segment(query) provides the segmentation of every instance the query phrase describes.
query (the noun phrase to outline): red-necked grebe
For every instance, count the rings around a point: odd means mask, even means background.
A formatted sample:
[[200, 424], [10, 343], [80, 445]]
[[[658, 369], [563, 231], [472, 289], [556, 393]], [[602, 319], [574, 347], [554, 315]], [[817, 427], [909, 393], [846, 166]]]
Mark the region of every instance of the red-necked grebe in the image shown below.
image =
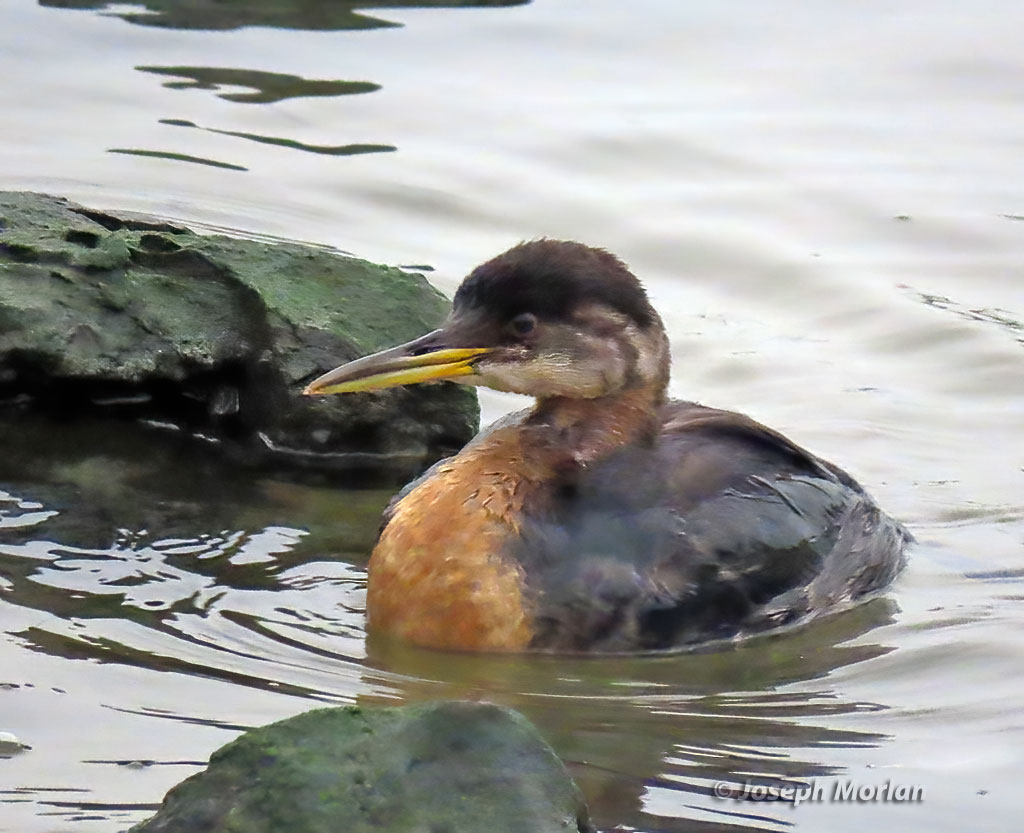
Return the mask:
[[621, 261], [607, 252], [572, 242], [540, 240], [523, 243], [476, 268], [458, 288], [450, 317], [441, 328], [404, 345], [343, 365], [310, 383], [306, 394], [345, 393], [443, 379], [535, 396], [536, 407], [478, 437], [457, 455], [437, 464], [394, 499], [369, 564], [368, 627], [425, 646], [455, 650], [620, 652], [664, 649], [767, 630], [841, 607], [886, 586], [901, 568], [909, 533], [883, 513], [850, 475], [744, 415], [665, 398], [670, 362], [667, 335], [642, 286]]

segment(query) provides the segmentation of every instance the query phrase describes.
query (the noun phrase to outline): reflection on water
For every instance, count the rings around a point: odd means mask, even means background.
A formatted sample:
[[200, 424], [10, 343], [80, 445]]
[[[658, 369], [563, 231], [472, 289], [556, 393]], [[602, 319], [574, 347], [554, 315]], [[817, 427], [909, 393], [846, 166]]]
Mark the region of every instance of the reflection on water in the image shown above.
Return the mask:
[[[163, 86], [172, 89], [200, 89], [217, 91], [218, 98], [237, 103], [271, 104], [293, 98], [332, 97], [369, 93], [380, 89], [380, 85], [366, 82], [309, 80], [298, 76], [252, 70], [206, 67], [163, 67], [141, 66], [135, 69], [149, 73], [192, 79], [188, 81], [165, 82]], [[315, 145], [289, 139], [200, 126], [189, 120], [165, 118], [159, 120], [159, 124], [193, 128], [214, 134], [244, 139], [264, 144], [330, 156], [343, 156], [396, 151], [396, 146], [383, 144], [352, 143], [341, 145]], [[114, 148], [107, 152], [154, 157], [195, 163], [244, 172], [249, 169], [238, 165], [176, 153], [147, 150]], [[248, 87], [252, 92], [222, 92], [221, 87]]]
[[237, 171], [249, 171], [246, 167], [216, 160], [203, 158], [174, 152], [124, 148], [108, 148], [107, 153], [131, 155], [147, 158], [154, 158], [193, 163], [223, 169]]
[[[172, 67], [140, 66], [136, 70], [148, 73], [190, 79], [186, 81], [167, 81], [162, 86], [171, 89], [197, 89], [217, 91], [217, 98], [240, 103], [269, 104], [293, 98], [328, 97], [369, 93], [380, 89], [379, 85], [367, 82], [312, 80], [293, 75], [245, 69], [208, 67]], [[248, 87], [252, 92], [222, 92], [221, 87]]]
[[1024, 324], [1019, 317], [1009, 310], [994, 308], [971, 308], [950, 298], [940, 295], [921, 292], [915, 293], [920, 301], [928, 306], [952, 313], [966, 320], [974, 322], [980, 322], [1002, 328], [1010, 333], [1018, 343], [1024, 345]]
[[[746, 814], [715, 804], [709, 789], [715, 781], [780, 783], [836, 773], [825, 749], [878, 744], [882, 734], [816, 726], [814, 718], [883, 709], [879, 704], [848, 701], [823, 686], [812, 691], [780, 694], [780, 686], [824, 679], [838, 668], [881, 656], [891, 649], [869, 642], [850, 642], [892, 618], [892, 603], [883, 599], [824, 621], [814, 629], [761, 638], [718, 652], [612, 659], [443, 655], [376, 640], [363, 644], [364, 562], [389, 490], [342, 492], [332, 487], [284, 482], [270, 473], [254, 479], [189, 441], [127, 426], [114, 434], [101, 423], [74, 426], [32, 423], [0, 428], [0, 440], [15, 451], [0, 462], [0, 563], [5, 603], [37, 614], [29, 626], [8, 632], [21, 648], [51, 657], [190, 675], [313, 701], [403, 702], [451, 697], [493, 700], [518, 708], [532, 718], [567, 761], [601, 817], [640, 816], [649, 795], [665, 790], [737, 824]], [[171, 713], [117, 700], [110, 707], [129, 714], [187, 722], [198, 720], [187, 703]], [[239, 730], [240, 724], [202, 718], [202, 724]]]
[[[145, 0], [139, 3], [132, 3], [130, 9], [105, 12], [139, 25], [186, 29], [229, 30], [247, 26], [260, 26], [315, 30], [370, 29], [399, 25], [364, 13], [361, 9], [488, 7], [523, 5], [530, 0], [369, 0], [293, 0], [286, 2], [270, 0]], [[61, 8], [105, 10], [110, 4], [102, 0], [39, 0], [40, 5]]]
[[[173, 119], [161, 119], [159, 123], [173, 126], [193, 128], [216, 134], [246, 139], [260, 143], [301, 150], [318, 154], [336, 156], [395, 151], [396, 147], [388, 145], [353, 144], [338, 146], [316, 146], [285, 139], [232, 131], [228, 131], [205, 127], [201, 127], [190, 121]], [[124, 151], [110, 151], [114, 152], [126, 152]]]
[[[446, 657], [370, 639], [367, 666], [387, 673], [404, 702], [454, 696], [499, 701], [529, 715], [560, 753], [588, 798], [595, 818], [638, 823], [655, 794], [666, 792], [676, 797], [666, 803], [697, 807], [708, 826], [689, 824], [685, 830], [712, 830], [722, 823], [741, 824], [744, 820], [765, 828], [764, 819], [784, 825], [787, 806], [750, 815], [742, 805], [724, 805], [711, 795], [714, 783], [782, 785], [837, 773], [842, 767], [829, 761], [828, 749], [875, 746], [885, 739], [881, 733], [838, 729], [817, 723], [819, 718], [884, 710], [882, 704], [848, 701], [825, 685], [799, 693], [778, 693], [781, 686], [826, 678], [837, 669], [883, 655], [891, 649], [872, 642], [850, 643], [871, 629], [891, 621], [892, 603], [882, 599], [824, 622], [822, 628], [751, 640], [726, 651], [598, 660], [587, 658]], [[365, 696], [362, 701], [387, 700], [381, 697]]]
[[[40, 0], [40, 5], [64, 8], [97, 9], [141, 25], [188, 29], [230, 30], [248, 26], [262, 26], [320, 30], [372, 29], [398, 25], [358, 12], [365, 8], [417, 8], [492, 7], [522, 5], [530, 0], [387, 0], [370, 3], [355, 1], [288, 3], [211, 0], [183, 3], [178, 0], [147, 0], [144, 12], [139, 12], [134, 5], [130, 11], [108, 10], [108, 3], [88, 0]], [[197, 89], [218, 91], [218, 97], [230, 102], [269, 105], [290, 99], [316, 97], [326, 98], [375, 92], [382, 88], [379, 84], [361, 81], [314, 80], [288, 74], [230, 67], [158, 66], [137, 66], [141, 72], [187, 79], [165, 82], [163, 87], [180, 90]], [[329, 156], [352, 156], [398, 150], [393, 144], [357, 142], [334, 145], [317, 145], [293, 139], [201, 126], [184, 119], [165, 118], [159, 120], [161, 124], [196, 128], [212, 134], [244, 139], [262, 144]], [[106, 149], [110, 153], [183, 162], [245, 173], [250, 168], [231, 162], [164, 149], [116, 147]], [[223, 86], [248, 88], [252, 92], [219, 92]]]

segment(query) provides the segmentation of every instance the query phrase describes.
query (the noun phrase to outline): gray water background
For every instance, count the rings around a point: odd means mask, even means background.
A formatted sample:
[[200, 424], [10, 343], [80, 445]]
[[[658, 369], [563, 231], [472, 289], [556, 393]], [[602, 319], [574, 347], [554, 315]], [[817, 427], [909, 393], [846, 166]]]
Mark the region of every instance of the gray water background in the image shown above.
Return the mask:
[[[646, 283], [673, 339], [672, 395], [745, 411], [852, 471], [919, 539], [908, 568], [885, 599], [797, 631], [713, 654], [594, 661], [450, 656], [369, 645], [363, 633], [364, 567], [387, 490], [356, 492], [237, 470], [205, 446], [117, 424], [21, 423], [0, 429], [0, 730], [13, 732], [33, 749], [0, 760], [0, 830], [21, 833], [118, 831], [149, 814], [165, 792], [240, 730], [323, 704], [466, 696], [508, 703], [528, 713], [567, 761], [603, 829], [863, 831], [1019, 831], [1024, 742], [1024, 6], [1009, 2], [711, 2], [544, 0], [511, 6], [376, 9], [338, 23], [317, 3], [292, 5], [272, 21], [199, 1], [176, 15], [138, 6], [0, 0], [0, 188], [53, 192], [98, 207], [140, 210], [214, 231], [324, 243], [380, 262], [431, 265], [434, 283], [449, 294], [470, 267], [519, 240], [541, 235], [577, 239], [618, 252]], [[916, 802], [758, 802], [715, 799], [713, 784], [802, 780], [922, 786]], [[522, 404], [512, 397], [484, 395], [485, 421]]]

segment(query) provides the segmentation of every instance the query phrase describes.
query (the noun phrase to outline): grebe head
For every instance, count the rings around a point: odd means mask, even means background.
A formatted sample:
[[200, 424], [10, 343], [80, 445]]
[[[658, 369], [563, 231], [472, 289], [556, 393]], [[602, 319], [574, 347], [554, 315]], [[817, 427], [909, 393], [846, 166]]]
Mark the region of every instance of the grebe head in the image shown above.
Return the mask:
[[659, 316], [651, 305], [641, 284], [618, 258], [605, 251], [574, 242], [543, 239], [522, 243], [474, 269], [457, 290], [450, 316], [441, 328], [406, 344], [348, 363], [314, 380], [304, 391], [307, 395], [362, 391], [442, 379], [546, 398], [594, 399], [638, 387], [651, 387], [660, 393], [667, 386], [669, 367], [668, 342]]

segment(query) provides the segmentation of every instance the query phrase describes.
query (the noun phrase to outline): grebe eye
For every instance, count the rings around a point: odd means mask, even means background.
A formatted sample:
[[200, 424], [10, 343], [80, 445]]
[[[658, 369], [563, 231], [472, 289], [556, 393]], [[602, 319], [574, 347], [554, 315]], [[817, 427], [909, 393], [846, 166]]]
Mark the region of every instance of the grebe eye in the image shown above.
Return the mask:
[[524, 336], [529, 334], [535, 329], [537, 322], [536, 316], [530, 313], [523, 313], [511, 319], [510, 326], [514, 333], [520, 336]]

